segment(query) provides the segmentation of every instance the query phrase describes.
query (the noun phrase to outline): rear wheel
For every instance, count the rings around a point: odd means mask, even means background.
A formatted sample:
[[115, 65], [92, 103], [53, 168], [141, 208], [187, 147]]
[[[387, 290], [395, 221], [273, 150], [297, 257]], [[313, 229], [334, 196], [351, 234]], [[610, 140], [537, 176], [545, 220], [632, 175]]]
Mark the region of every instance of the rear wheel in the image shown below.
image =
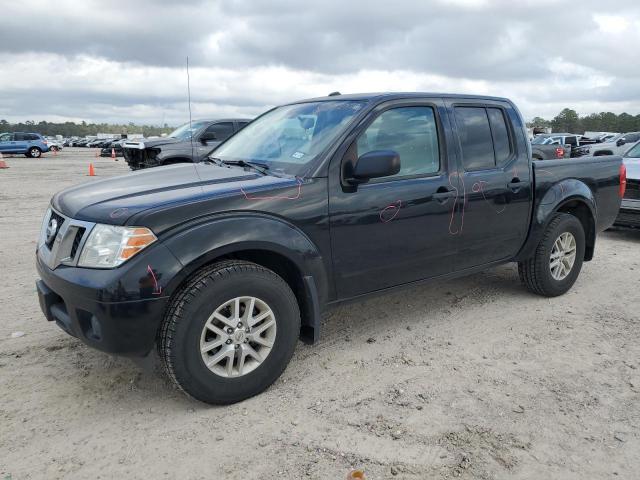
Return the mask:
[[300, 314], [296, 298], [286, 282], [272, 271], [253, 263], [232, 260], [205, 267], [173, 299], [159, 335], [158, 350], [167, 374], [184, 392], [201, 401], [213, 404], [225, 404], [237, 402], [260, 393], [274, 382], [285, 369], [293, 353], [300, 332]]
[[519, 275], [521, 280], [529, 290], [540, 295], [551, 297], [563, 294], [573, 286], [580, 272], [583, 261], [585, 249], [585, 235], [581, 222], [574, 216], [562, 213], [558, 213], [553, 217], [532, 257], [518, 264]]
[[41, 156], [42, 152], [39, 148], [35, 147], [31, 147], [28, 151], [28, 156], [32, 158], [38, 158]]

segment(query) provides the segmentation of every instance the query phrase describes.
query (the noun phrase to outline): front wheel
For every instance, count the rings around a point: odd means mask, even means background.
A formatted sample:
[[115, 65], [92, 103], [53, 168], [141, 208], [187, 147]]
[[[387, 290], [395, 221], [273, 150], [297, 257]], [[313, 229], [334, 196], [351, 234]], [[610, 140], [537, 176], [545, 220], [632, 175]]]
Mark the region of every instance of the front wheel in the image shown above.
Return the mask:
[[201, 401], [213, 404], [235, 403], [260, 393], [273, 383], [285, 369], [293, 353], [300, 332], [300, 311], [295, 296], [286, 282], [272, 271], [251, 262], [232, 260], [205, 267], [178, 293], [171, 303], [159, 334], [158, 351], [167, 374], [184, 392]]
[[38, 158], [42, 155], [42, 151], [39, 148], [35, 147], [31, 147], [28, 151], [28, 156], [32, 158]]
[[519, 276], [522, 282], [529, 290], [540, 295], [551, 297], [564, 294], [573, 286], [581, 270], [585, 249], [585, 234], [581, 222], [575, 217], [569, 214], [558, 213], [551, 220], [533, 256], [526, 260], [518, 263]]

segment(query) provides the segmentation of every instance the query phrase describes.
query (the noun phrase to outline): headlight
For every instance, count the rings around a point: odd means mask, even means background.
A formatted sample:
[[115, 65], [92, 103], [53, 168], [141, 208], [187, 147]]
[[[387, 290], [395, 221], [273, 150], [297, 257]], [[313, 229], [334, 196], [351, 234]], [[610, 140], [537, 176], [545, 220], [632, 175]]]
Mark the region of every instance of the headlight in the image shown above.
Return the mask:
[[126, 227], [97, 224], [92, 230], [82, 250], [78, 264], [80, 267], [103, 268], [115, 268], [157, 240], [152, 231], [144, 227]]

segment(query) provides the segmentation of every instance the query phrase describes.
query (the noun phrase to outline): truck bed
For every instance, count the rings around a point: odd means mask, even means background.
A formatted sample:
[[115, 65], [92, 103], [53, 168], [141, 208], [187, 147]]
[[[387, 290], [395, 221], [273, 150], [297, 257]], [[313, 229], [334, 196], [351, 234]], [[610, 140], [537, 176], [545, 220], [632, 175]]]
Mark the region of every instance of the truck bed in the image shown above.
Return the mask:
[[608, 228], [613, 224], [620, 208], [621, 200], [618, 194], [619, 189], [620, 167], [622, 163], [622, 156], [597, 156], [575, 158], [560, 160], [533, 160], [532, 166], [535, 189], [533, 212], [544, 212], [544, 204], [554, 204], [558, 198], [566, 197], [568, 201], [573, 193], [581, 193], [592, 200], [592, 208], [596, 220], [595, 231], [599, 232]]

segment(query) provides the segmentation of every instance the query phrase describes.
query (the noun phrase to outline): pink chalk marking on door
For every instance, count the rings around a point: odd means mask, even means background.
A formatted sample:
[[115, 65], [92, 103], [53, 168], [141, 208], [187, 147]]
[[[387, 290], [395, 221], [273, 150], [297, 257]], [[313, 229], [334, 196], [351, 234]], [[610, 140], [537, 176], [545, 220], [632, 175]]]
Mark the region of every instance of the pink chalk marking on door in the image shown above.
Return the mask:
[[401, 200], [397, 200], [397, 201], [389, 205], [382, 210], [379, 215], [380, 219], [383, 223], [387, 223], [393, 220], [397, 216], [400, 211], [402, 204]]
[[271, 199], [288, 200], [298, 200], [301, 196], [302, 184], [302, 180], [296, 177], [297, 185], [297, 192], [295, 196], [277, 195], [269, 195], [263, 196], [253, 195], [246, 192], [242, 186], [240, 188], [241, 193], [243, 194], [246, 200], [267, 200]]
[[[455, 190], [456, 194], [452, 207], [449, 225], [449, 233], [452, 235], [457, 235], [462, 233], [464, 225], [464, 218], [466, 206], [466, 187], [463, 176], [461, 176], [459, 172], [453, 172], [448, 176], [449, 181], [449, 185]], [[461, 216], [460, 226], [457, 230], [453, 230], [453, 225], [455, 217], [455, 213], [459, 198], [459, 189], [452, 184], [451, 180], [452, 176], [457, 176], [463, 187], [462, 203]]]
[[504, 212], [506, 208], [506, 204], [500, 209], [499, 210], [494, 207], [490, 201], [486, 198], [484, 190], [484, 184], [489, 183], [481, 180], [475, 183], [474, 183], [472, 187], [472, 191], [475, 193], [481, 193], [483, 198], [492, 208], [497, 214], [500, 214]]

